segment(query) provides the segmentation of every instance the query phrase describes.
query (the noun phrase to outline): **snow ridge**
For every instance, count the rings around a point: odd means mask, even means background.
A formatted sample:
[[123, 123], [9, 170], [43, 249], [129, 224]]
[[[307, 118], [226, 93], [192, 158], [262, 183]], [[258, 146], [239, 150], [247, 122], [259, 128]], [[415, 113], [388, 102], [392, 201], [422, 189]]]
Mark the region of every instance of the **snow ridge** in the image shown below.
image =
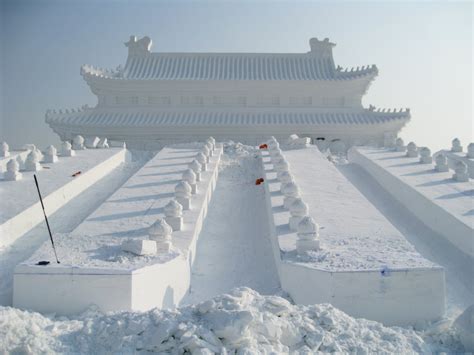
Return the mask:
[[40, 353], [134, 353], [142, 351], [175, 354], [209, 354], [213, 353], [230, 354], [253, 354], [284, 353], [309, 354], [316, 351], [329, 352], [388, 353], [410, 353], [431, 352], [430, 346], [413, 330], [395, 327], [390, 328], [373, 321], [352, 318], [328, 304], [305, 306], [292, 304], [285, 299], [277, 296], [263, 296], [248, 288], [239, 288], [199, 304], [187, 306], [174, 310], [153, 310], [142, 313], [123, 312], [104, 314], [92, 308], [76, 318], [51, 317], [7, 307], [0, 307], [0, 352]]

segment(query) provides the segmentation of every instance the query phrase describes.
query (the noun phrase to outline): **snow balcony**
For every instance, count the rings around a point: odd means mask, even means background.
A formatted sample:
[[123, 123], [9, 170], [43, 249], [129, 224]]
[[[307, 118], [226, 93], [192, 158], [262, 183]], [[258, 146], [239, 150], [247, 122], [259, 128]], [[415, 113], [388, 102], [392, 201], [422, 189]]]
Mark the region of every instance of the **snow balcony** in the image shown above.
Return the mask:
[[353, 316], [379, 321], [389, 325], [406, 325], [425, 320], [434, 320], [443, 316], [445, 311], [445, 288], [444, 269], [422, 257], [400, 233], [313, 145], [308, 148], [282, 152], [268, 144], [268, 150], [261, 150], [263, 174], [265, 178], [266, 197], [273, 249], [282, 288], [299, 304], [329, 303]]
[[[396, 151], [386, 148], [357, 147], [349, 150], [349, 159], [363, 168], [375, 178], [378, 183], [429, 228], [436, 232], [468, 258], [474, 258], [474, 212], [472, 199], [474, 188], [473, 182], [469, 179], [467, 166], [462, 159], [466, 160], [472, 164], [472, 160], [459, 153], [442, 151], [437, 154], [431, 163], [423, 163], [420, 157], [407, 157], [405, 152]], [[463, 175], [465, 181], [458, 181], [458, 177]], [[456, 168], [453, 161], [461, 165], [460, 169]], [[449, 167], [457, 169], [450, 172]]]
[[[175, 199], [190, 189], [178, 190], [177, 185], [183, 185], [184, 174], [192, 166], [198, 166], [193, 162], [202, 150], [201, 145], [191, 145], [186, 148], [168, 147], [163, 149], [149, 161], [72, 232], [66, 235], [55, 235], [56, 247], [61, 264], [55, 264], [50, 244], [46, 243], [27, 261], [17, 266], [15, 270], [13, 303], [15, 307], [67, 315], [81, 312], [93, 303], [104, 311], [115, 311], [119, 310], [142, 311], [156, 307], [167, 308], [177, 306], [190, 287], [191, 268], [194, 262], [197, 239], [200, 232], [217, 179], [222, 146], [215, 145], [208, 157], [207, 170], [194, 171], [195, 176], [200, 175], [196, 182], [196, 192], [190, 197], [190, 209], [170, 210], [169, 205], [177, 205]], [[170, 233], [169, 224], [173, 224], [168, 217], [170, 211], [181, 216], [181, 228], [176, 228], [180, 223], [174, 225], [170, 239], [164, 240], [152, 248], [154, 238], [163, 232]], [[136, 255], [122, 249], [124, 244], [129, 251], [146, 254], [151, 251], [150, 255]], [[35, 265], [40, 260], [52, 261], [46, 266]]]
[[[24, 152], [12, 153], [1, 161], [15, 159], [16, 163], [11, 172], [5, 171], [0, 182], [0, 247], [9, 245], [40, 223], [45, 222], [34, 180], [33, 174], [37, 175], [47, 215], [51, 215], [82, 192], [130, 158], [130, 153], [125, 149], [121, 148], [78, 150], [74, 156], [65, 156], [61, 154], [48, 156], [46, 151], [45, 156], [41, 160], [41, 155], [38, 149], [32, 145]], [[27, 160], [38, 171], [27, 171]], [[7, 179], [8, 174], [17, 176], [17, 180], [11, 180]], [[77, 172], [81, 174], [72, 175]]]

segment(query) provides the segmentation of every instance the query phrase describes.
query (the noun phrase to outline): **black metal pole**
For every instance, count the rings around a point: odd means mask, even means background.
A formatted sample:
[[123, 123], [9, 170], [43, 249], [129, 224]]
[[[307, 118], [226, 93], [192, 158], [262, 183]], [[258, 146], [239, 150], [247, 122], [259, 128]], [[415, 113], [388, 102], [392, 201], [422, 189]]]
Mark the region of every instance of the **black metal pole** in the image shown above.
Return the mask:
[[53, 238], [48, 220], [45, 210], [39, 186], [36, 175], [34, 173], [34, 178], [38, 193], [42, 208], [45, 219], [49, 234], [56, 260], [58, 264], [60, 263], [58, 259], [55, 247]]

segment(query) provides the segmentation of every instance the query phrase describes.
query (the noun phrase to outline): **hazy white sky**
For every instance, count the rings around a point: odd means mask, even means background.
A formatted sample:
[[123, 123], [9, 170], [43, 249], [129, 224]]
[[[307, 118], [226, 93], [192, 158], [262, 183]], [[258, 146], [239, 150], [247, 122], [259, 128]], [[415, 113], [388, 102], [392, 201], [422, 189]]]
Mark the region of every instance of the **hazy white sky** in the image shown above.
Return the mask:
[[69, 108], [96, 104], [95, 98], [79, 74], [80, 65], [85, 63], [106, 68], [114, 68], [125, 62], [127, 52], [123, 44], [131, 34], [153, 38], [153, 51], [184, 51], [305, 52], [309, 50], [308, 39], [328, 37], [337, 44], [334, 54], [336, 64], [345, 67], [377, 64], [380, 73], [364, 98], [364, 104], [388, 108], [411, 107], [412, 119], [402, 132], [402, 137], [435, 150], [449, 146], [452, 138], [458, 136], [465, 146], [473, 139], [473, 42], [473, 2], [367, 2], [233, 1], [128, 1], [0, 0], [1, 47], [0, 64], [1, 131], [0, 140], [6, 140], [13, 146], [31, 142], [42, 147], [59, 140], [44, 122], [46, 108]]

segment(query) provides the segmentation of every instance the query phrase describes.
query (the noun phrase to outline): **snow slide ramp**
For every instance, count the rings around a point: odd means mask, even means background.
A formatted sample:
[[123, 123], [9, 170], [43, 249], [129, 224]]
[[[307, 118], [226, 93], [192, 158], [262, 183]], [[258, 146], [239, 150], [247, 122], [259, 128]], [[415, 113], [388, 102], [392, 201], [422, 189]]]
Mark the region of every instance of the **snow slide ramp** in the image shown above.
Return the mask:
[[255, 185], [255, 180], [261, 176], [260, 162], [256, 153], [253, 149], [236, 144], [226, 146], [220, 168], [219, 178], [199, 240], [195, 262], [192, 273], [190, 294], [183, 300], [183, 304], [191, 304], [200, 302], [229, 291], [236, 287], [244, 286], [249, 287], [263, 294], [273, 294], [280, 289], [279, 281], [272, 253], [272, 248], [269, 237], [270, 233], [263, 185]]

